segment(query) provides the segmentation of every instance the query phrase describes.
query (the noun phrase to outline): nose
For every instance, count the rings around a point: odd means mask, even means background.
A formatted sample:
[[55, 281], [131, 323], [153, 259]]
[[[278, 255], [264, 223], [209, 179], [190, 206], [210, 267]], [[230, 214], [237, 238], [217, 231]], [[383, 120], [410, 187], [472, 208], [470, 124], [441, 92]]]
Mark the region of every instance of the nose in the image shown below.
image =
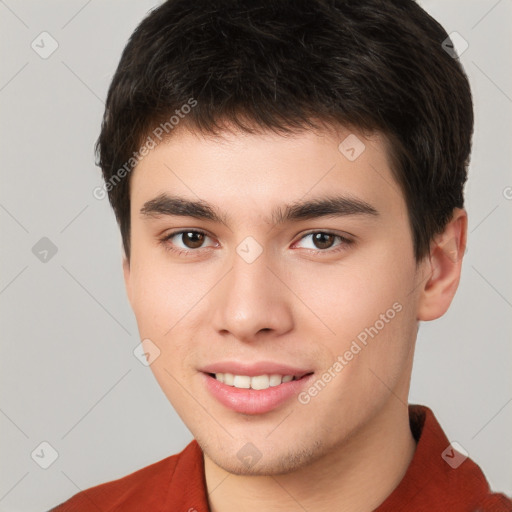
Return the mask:
[[251, 262], [238, 254], [233, 255], [232, 267], [216, 288], [213, 302], [215, 309], [213, 317], [213, 325], [217, 332], [225, 336], [229, 334], [238, 340], [246, 342], [255, 341], [263, 336], [276, 336], [284, 334], [293, 328], [293, 294], [285, 284], [284, 269], [278, 262], [271, 262], [264, 250], [255, 260]]

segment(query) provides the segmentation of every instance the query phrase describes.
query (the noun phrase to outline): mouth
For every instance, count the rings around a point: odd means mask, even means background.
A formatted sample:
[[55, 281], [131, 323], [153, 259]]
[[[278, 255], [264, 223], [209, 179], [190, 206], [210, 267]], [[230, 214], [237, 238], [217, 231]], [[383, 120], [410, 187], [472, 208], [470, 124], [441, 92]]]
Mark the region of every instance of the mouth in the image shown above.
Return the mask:
[[248, 415], [261, 415], [277, 409], [286, 404], [293, 403], [293, 398], [297, 398], [300, 392], [308, 386], [314, 377], [314, 372], [286, 373], [273, 373], [254, 375], [235, 374], [226, 372], [203, 372], [202, 373], [205, 388], [209, 395], [226, 408], [236, 412]]
[[314, 372], [310, 372], [297, 375], [265, 374], [255, 376], [241, 375], [237, 375], [230, 373], [206, 373], [211, 377], [224, 384], [235, 388], [242, 389], [265, 390], [269, 388], [293, 381], [298, 381], [304, 377], [312, 374]]

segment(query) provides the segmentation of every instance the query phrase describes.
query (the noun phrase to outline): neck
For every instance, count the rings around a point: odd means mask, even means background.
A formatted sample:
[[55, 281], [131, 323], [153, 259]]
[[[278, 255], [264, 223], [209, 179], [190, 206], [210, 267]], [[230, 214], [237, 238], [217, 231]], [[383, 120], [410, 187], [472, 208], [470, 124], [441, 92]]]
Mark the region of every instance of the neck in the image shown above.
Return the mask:
[[312, 510], [324, 512], [342, 508], [344, 512], [363, 512], [377, 508], [401, 481], [413, 457], [416, 445], [409, 426], [408, 407], [392, 395], [380, 412], [362, 429], [343, 445], [335, 447], [328, 455], [301, 469], [288, 474], [261, 476], [234, 475], [217, 466], [208, 456], [204, 455], [205, 475], [211, 512], [236, 512], [243, 510], [248, 512], [292, 510]]

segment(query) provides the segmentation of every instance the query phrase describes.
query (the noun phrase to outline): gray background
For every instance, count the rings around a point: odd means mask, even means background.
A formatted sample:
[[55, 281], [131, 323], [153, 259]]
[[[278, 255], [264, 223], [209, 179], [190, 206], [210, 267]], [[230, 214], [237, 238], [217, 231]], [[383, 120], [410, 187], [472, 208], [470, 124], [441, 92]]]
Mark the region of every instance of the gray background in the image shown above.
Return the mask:
[[[181, 450], [192, 439], [150, 373], [132, 354], [139, 341], [135, 320], [126, 298], [121, 269], [121, 238], [107, 199], [95, 200], [91, 191], [101, 183], [99, 168], [94, 165], [93, 145], [98, 135], [106, 91], [128, 37], [149, 9], [157, 5], [154, 1], [0, 1], [1, 73], [0, 80], [2, 184], [0, 194], [1, 252], [0, 297], [1, 317], [0, 474], [0, 511], [44, 511], [82, 489], [120, 477]], [[446, 316], [420, 327], [410, 401], [431, 406], [450, 440], [458, 441], [481, 466], [494, 489], [512, 494], [512, 374], [511, 370], [512, 246], [511, 230], [512, 190], [511, 162], [512, 110], [511, 43], [512, 1], [425, 1], [420, 4], [450, 32], [458, 31], [470, 45], [461, 58], [469, 76], [475, 100], [476, 128], [470, 176], [466, 191], [470, 235], [459, 291]], [[30, 45], [44, 30], [50, 33], [60, 46], [45, 60]], [[31, 249], [45, 236], [58, 248], [42, 262]], [[58, 459], [46, 470], [37, 465], [49, 461], [50, 450], [32, 452], [45, 440], [58, 452]]]

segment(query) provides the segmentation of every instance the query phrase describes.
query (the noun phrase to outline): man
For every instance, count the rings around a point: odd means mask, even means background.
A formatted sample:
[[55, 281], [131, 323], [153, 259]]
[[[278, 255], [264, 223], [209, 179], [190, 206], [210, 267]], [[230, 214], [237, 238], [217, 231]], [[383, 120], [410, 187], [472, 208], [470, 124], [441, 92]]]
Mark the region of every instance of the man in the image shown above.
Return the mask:
[[110, 87], [98, 148], [106, 186], [95, 193], [108, 195], [122, 232], [126, 290], [136, 317], [144, 351], [159, 384], [195, 439], [181, 452], [120, 479], [81, 492], [53, 510], [256, 511], [266, 510], [423, 511], [512, 511], [512, 503], [504, 494], [492, 493], [480, 468], [449, 442], [428, 407], [407, 404], [414, 349], [419, 322], [437, 319], [446, 312], [458, 287], [468, 228], [463, 196], [471, 147], [473, 116], [470, 86], [444, 29], [411, 0], [311, 0], [199, 1], [169, 0], [149, 14], [130, 38]]

